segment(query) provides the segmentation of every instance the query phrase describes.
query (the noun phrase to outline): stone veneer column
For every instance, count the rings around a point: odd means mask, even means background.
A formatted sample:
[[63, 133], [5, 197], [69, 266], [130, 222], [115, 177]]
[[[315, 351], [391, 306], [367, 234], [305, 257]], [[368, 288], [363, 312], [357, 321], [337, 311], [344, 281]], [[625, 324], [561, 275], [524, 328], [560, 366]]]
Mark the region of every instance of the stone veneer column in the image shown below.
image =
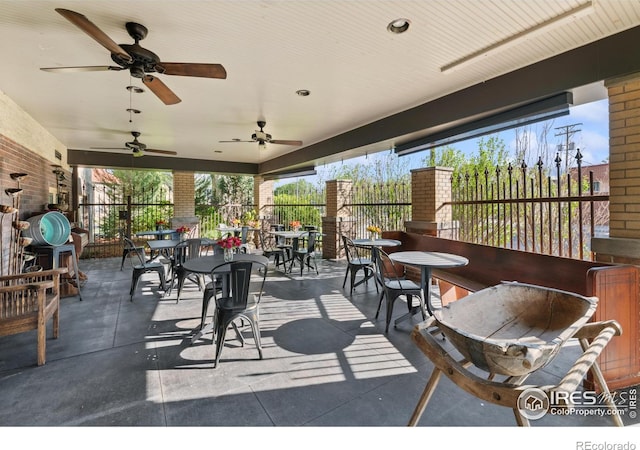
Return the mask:
[[255, 208], [260, 220], [261, 226], [268, 229], [268, 225], [273, 215], [273, 200], [274, 180], [266, 180], [260, 176], [254, 176], [254, 202]]
[[604, 81], [609, 97], [610, 183], [610, 203], [609, 238], [592, 238], [591, 247], [598, 261], [640, 265], [640, 73]]
[[174, 216], [171, 220], [171, 227], [175, 229], [181, 226], [188, 226], [191, 230], [190, 237], [197, 237], [200, 235], [199, 230], [199, 219], [195, 214], [195, 176], [194, 172], [188, 171], [173, 171], [173, 188]]
[[412, 220], [405, 222], [405, 229], [410, 232], [453, 239], [457, 238], [456, 228], [452, 221], [452, 207], [446, 203], [451, 201], [451, 178], [453, 170], [449, 168], [439, 167], [426, 167], [428, 168], [415, 169], [411, 171]]
[[353, 225], [353, 220], [351, 210], [347, 205], [351, 203], [352, 197], [353, 184], [351, 180], [330, 180], [326, 182], [326, 216], [322, 217], [323, 247], [323, 258], [328, 259], [336, 259], [345, 257], [340, 242], [342, 234], [350, 235]]

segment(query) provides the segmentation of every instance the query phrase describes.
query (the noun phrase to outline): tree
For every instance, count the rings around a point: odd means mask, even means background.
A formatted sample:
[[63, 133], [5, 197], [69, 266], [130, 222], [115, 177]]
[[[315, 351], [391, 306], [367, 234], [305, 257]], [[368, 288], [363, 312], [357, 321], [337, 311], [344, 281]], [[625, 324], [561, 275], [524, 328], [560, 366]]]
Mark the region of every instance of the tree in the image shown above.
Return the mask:
[[[173, 211], [171, 194], [173, 175], [169, 172], [161, 172], [153, 170], [112, 169], [108, 170], [118, 181], [114, 183], [105, 183], [104, 197], [111, 203], [127, 204], [127, 197], [131, 197], [132, 208], [130, 212], [133, 232], [154, 228], [157, 220], [166, 220], [173, 216]], [[122, 222], [114, 208], [109, 208], [109, 215], [100, 218], [100, 229], [98, 233], [108, 237], [114, 237], [122, 226]]]
[[230, 224], [232, 220], [246, 216], [249, 211], [253, 209], [253, 176], [231, 176], [212, 173], [197, 173], [195, 177], [195, 192], [196, 214], [201, 218], [201, 235], [212, 237], [216, 234], [215, 229], [220, 223]]
[[324, 189], [320, 189], [311, 183], [305, 180], [297, 180], [297, 181], [279, 186], [274, 189], [274, 215], [279, 223], [287, 224], [295, 220], [307, 225], [313, 225], [319, 227], [321, 224], [321, 211], [317, 205], [324, 204]]

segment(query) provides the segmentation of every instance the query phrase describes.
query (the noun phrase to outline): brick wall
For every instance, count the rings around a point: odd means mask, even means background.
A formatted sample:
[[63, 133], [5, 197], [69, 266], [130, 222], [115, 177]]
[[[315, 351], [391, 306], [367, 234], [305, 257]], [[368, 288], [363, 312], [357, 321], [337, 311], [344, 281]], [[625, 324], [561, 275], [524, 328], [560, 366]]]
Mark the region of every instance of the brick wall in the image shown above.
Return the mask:
[[199, 219], [195, 214], [195, 176], [194, 172], [188, 171], [173, 171], [173, 187], [174, 215], [171, 219], [171, 227], [175, 229], [182, 226], [186, 226], [191, 230], [188, 237], [196, 237], [200, 236], [199, 229]]
[[[273, 200], [274, 180], [266, 180], [259, 176], [254, 176], [254, 200], [255, 208], [260, 219], [264, 218], [268, 220], [272, 218], [273, 214]], [[264, 221], [260, 223], [268, 223]]]
[[610, 209], [609, 237], [593, 238], [591, 242], [591, 249], [595, 254], [595, 260], [605, 262], [640, 265], [640, 99], [640, 74], [631, 75], [605, 81], [609, 98], [609, 135], [610, 143], [609, 180]]
[[452, 224], [452, 210], [450, 205], [444, 204], [451, 201], [451, 181], [452, 169], [440, 167], [427, 167], [411, 171], [412, 193], [412, 220], [405, 223], [406, 231], [449, 238], [455, 238], [454, 232], [455, 228]]
[[195, 179], [194, 172], [188, 171], [174, 171], [173, 174], [174, 211], [174, 217], [191, 217], [195, 215]]
[[[49, 202], [49, 193], [56, 190], [56, 179], [53, 173], [52, 162], [33, 152], [5, 136], [0, 134], [0, 205], [19, 206], [18, 219], [25, 220], [30, 217], [44, 213], [46, 206]], [[13, 215], [4, 215], [0, 213], [0, 225], [1, 229], [0, 252], [2, 256], [1, 272], [6, 275], [8, 265]], [[19, 187], [23, 190], [19, 197], [14, 200], [20, 204], [15, 203], [13, 198], [6, 194], [6, 189]], [[11, 173], [25, 173], [29, 175], [19, 183], [11, 178]], [[71, 172], [65, 172], [70, 186]]]
[[326, 195], [326, 216], [322, 217], [323, 243], [323, 258], [328, 259], [336, 259], [344, 257], [344, 253], [340, 239], [342, 234], [349, 236], [352, 234], [353, 222], [351, 208], [344, 204], [352, 202], [353, 182], [350, 180], [328, 180], [326, 184], [325, 197]]

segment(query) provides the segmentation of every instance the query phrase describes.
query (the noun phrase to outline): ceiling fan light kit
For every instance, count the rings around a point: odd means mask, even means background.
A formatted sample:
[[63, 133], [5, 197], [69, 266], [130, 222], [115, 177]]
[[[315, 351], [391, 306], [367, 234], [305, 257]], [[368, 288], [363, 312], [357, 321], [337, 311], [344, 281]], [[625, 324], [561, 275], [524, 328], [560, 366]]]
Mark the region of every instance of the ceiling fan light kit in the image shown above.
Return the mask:
[[[161, 79], [151, 74], [226, 79], [227, 75], [226, 70], [221, 64], [201, 63], [163, 62], [157, 54], [141, 46], [139, 42], [147, 37], [148, 30], [144, 25], [134, 22], [126, 22], [125, 27], [130, 37], [134, 40], [134, 44], [118, 44], [85, 16], [77, 12], [61, 8], [55, 8], [57, 12], [109, 51], [112, 60], [117, 66], [49, 67], [40, 70], [51, 72], [119, 71], [127, 69], [132, 77], [140, 79], [147, 88], [166, 105], [173, 105], [182, 101]], [[256, 122], [259, 130], [252, 134], [250, 141], [236, 139], [221, 142], [257, 142], [260, 149], [266, 149], [267, 143], [294, 146], [303, 145], [301, 140], [276, 140], [262, 129], [267, 125], [263, 119]], [[131, 151], [135, 158], [150, 152], [176, 156], [176, 152], [149, 148], [138, 140], [140, 133], [132, 130], [133, 141], [126, 142], [124, 147], [91, 147], [92, 149], [121, 150]], [[144, 89], [131, 85], [126, 87], [130, 93], [143, 93]], [[393, 21], [389, 26], [408, 27], [408, 20], [402, 19], [406, 22]], [[308, 96], [310, 92], [304, 88], [295, 92], [300, 96]], [[130, 105], [127, 111], [130, 115], [141, 113]]]
[[158, 74], [225, 79], [227, 75], [224, 67], [219, 64], [197, 63], [177, 63], [161, 61], [157, 54], [139, 45], [139, 41], [143, 40], [148, 35], [148, 29], [143, 25], [133, 22], [128, 22], [124, 25], [128, 33], [134, 40], [134, 44], [117, 44], [99, 28], [83, 15], [73, 11], [56, 7], [56, 11], [69, 21], [91, 37], [110, 52], [111, 58], [118, 66], [93, 66], [40, 68], [42, 70], [52, 72], [107, 71], [129, 70], [132, 77], [138, 78], [162, 101], [168, 105], [177, 104], [182, 100], [159, 79], [149, 74], [154, 72]]
[[155, 153], [169, 155], [177, 155], [177, 152], [173, 151], [156, 149], [149, 148], [143, 143], [138, 140], [138, 137], [142, 134], [137, 131], [132, 131], [133, 141], [125, 142], [124, 147], [112, 148], [114, 147], [91, 147], [92, 149], [113, 150], [126, 150], [132, 152], [132, 156], [137, 157], [144, 156], [145, 153]]
[[251, 135], [251, 140], [246, 141], [236, 138], [226, 141], [218, 141], [221, 143], [257, 142], [259, 149], [263, 150], [267, 148], [267, 143], [274, 144], [290, 145], [295, 146], [299, 146], [304, 143], [300, 140], [276, 140], [272, 139], [272, 135], [265, 132], [263, 129], [266, 125], [266, 121], [260, 120], [256, 122], [260, 129]]

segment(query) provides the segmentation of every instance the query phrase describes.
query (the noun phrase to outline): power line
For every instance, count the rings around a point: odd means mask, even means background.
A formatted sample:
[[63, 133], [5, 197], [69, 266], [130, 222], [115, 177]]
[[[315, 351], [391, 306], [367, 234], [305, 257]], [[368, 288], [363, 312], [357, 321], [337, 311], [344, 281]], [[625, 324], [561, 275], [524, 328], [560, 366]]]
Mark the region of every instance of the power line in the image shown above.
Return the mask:
[[555, 136], [564, 136], [565, 144], [558, 144], [558, 152], [562, 151], [563, 147], [565, 151], [565, 168], [569, 168], [569, 151], [574, 149], [574, 142], [571, 141], [571, 139], [575, 133], [576, 133], [582, 130], [574, 128], [583, 124], [581, 123], [577, 123], [575, 124], [567, 125], [565, 126], [555, 127], [556, 130], [563, 130], [555, 134]]

